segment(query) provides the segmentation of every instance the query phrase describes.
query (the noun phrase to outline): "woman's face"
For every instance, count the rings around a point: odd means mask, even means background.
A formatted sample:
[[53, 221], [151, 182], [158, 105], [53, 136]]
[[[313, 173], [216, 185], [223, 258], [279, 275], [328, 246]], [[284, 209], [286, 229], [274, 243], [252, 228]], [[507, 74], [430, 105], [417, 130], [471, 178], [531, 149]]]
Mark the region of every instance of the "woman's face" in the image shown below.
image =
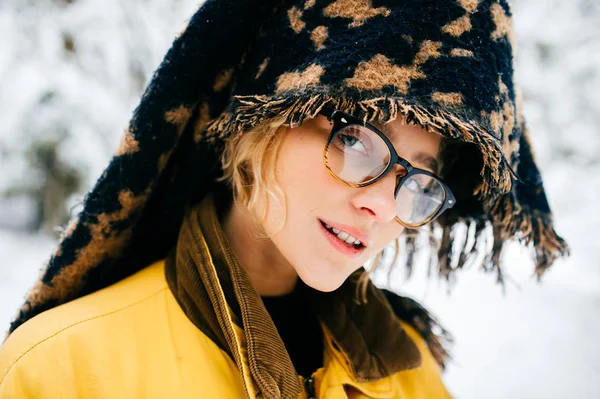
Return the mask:
[[[285, 211], [273, 201], [269, 200], [267, 215], [263, 227], [277, 248], [306, 284], [317, 290], [328, 292], [336, 289], [354, 272], [401, 234], [404, 228], [395, 219], [397, 210], [394, 195], [396, 177], [393, 171], [372, 185], [360, 188], [349, 187], [335, 179], [324, 166], [322, 155], [332, 128], [329, 122], [323, 115], [304, 122], [300, 127], [287, 129], [280, 150], [276, 165], [276, 178], [285, 195], [287, 211]], [[383, 126], [374, 124], [387, 135], [399, 155], [409, 161], [413, 166], [434, 172], [432, 162], [437, 159], [440, 147], [441, 137], [415, 126], [402, 125], [400, 121], [393, 121]], [[353, 246], [342, 242], [337, 231], [343, 231], [360, 240], [363, 245]], [[281, 220], [286, 221], [281, 229]]]

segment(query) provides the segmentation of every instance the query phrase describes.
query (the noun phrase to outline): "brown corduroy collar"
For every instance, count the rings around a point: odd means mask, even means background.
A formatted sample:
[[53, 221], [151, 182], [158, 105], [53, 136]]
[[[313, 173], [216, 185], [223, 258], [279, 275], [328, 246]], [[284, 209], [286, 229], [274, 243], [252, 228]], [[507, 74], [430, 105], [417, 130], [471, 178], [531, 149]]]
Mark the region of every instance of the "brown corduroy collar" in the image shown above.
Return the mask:
[[[302, 385], [281, 339], [259, 295], [252, 285], [244, 269], [238, 262], [220, 225], [212, 196], [187, 212], [182, 225], [176, 249], [166, 259], [166, 274], [168, 285], [182, 308], [191, 321], [222, 349], [234, 359], [243, 378], [251, 377], [256, 389], [260, 390], [265, 398], [296, 398], [302, 391]], [[420, 365], [421, 359], [417, 347], [404, 330], [384, 296], [373, 284], [369, 283], [366, 304], [359, 304], [355, 299], [356, 283], [354, 278], [350, 278], [334, 292], [324, 293], [309, 288], [309, 297], [324, 328], [328, 330], [336, 344], [349, 360], [350, 376], [358, 382], [374, 381]], [[248, 396], [252, 396], [249, 391], [252, 387], [245, 386]], [[241, 337], [237, 327], [244, 331]]]

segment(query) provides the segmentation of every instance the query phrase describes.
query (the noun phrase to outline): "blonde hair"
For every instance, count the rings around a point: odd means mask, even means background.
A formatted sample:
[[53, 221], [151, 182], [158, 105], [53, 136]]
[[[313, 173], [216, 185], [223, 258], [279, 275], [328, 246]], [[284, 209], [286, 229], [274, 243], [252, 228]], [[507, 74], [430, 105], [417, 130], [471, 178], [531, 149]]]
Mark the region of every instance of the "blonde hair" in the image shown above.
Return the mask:
[[[227, 181], [232, 187], [234, 202], [248, 208], [256, 218], [258, 223], [264, 222], [268, 211], [267, 203], [270, 198], [285, 211], [285, 194], [276, 180], [276, 162], [286, 129], [283, 125], [285, 118], [280, 117], [269, 120], [258, 125], [248, 131], [228, 139], [221, 157], [221, 162], [223, 173], [221, 180]], [[255, 214], [260, 203], [264, 204], [261, 215]]]
[[[248, 131], [228, 139], [221, 157], [221, 163], [223, 174], [220, 180], [228, 182], [232, 189], [234, 202], [249, 209], [256, 219], [257, 223], [261, 224], [266, 218], [268, 210], [267, 205], [269, 198], [284, 210], [284, 217], [279, 228], [283, 228], [285, 221], [286, 203], [285, 194], [276, 180], [276, 164], [280, 148], [286, 133], [285, 117], [278, 117], [262, 123]], [[374, 257], [369, 271], [362, 273], [358, 279], [356, 296], [359, 301], [366, 303], [367, 289], [371, 274], [383, 263], [383, 257], [384, 249]], [[391, 266], [396, 262], [399, 252], [399, 244], [396, 238], [394, 255]], [[259, 204], [263, 204], [261, 215], [257, 214]]]

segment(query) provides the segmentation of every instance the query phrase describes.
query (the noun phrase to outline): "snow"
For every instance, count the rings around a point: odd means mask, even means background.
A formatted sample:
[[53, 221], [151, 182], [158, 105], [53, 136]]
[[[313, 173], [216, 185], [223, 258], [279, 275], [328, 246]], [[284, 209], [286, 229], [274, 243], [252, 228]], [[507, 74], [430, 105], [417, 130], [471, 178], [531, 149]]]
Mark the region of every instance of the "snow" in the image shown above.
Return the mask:
[[[517, 71], [523, 93], [525, 112], [558, 230], [572, 246], [571, 259], [558, 261], [539, 284], [532, 274], [533, 267], [528, 251], [512, 245], [504, 258], [508, 278], [505, 294], [495, 282], [495, 277], [474, 268], [462, 271], [449, 294], [446, 283], [427, 277], [425, 267], [419, 265], [408, 282], [398, 272], [392, 288], [423, 303], [456, 338], [450, 365], [443, 378], [454, 396], [464, 399], [523, 398], [600, 398], [600, 311], [600, 269], [597, 254], [600, 214], [597, 210], [600, 178], [600, 6], [596, 1], [520, 0], [514, 3], [518, 48]], [[43, 2], [5, 0], [0, 7], [0, 67], [2, 123], [0, 127], [0, 188], [31, 176], [22, 154], [33, 140], [57, 134], [61, 127], [76, 133], [69, 136], [61, 149], [63, 157], [86, 172], [84, 187], [89, 188], [100, 174], [113, 151], [144, 86], [177, 33], [184, 27], [199, 1], [130, 0], [90, 0]], [[33, 205], [25, 200], [0, 201], [0, 325], [7, 326], [55, 245], [55, 238], [42, 234], [28, 234], [20, 230]], [[63, 34], [75, 36], [77, 58], [63, 50]], [[39, 102], [48, 91], [54, 94], [48, 103]]]

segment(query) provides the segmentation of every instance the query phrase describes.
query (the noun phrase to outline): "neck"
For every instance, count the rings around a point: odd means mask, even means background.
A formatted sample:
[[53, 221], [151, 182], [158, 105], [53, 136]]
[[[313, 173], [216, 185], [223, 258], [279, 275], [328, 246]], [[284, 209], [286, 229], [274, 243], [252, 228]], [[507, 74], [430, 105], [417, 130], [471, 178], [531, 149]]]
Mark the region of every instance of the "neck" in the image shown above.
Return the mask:
[[265, 233], [261, 226], [257, 224], [250, 211], [234, 201], [231, 207], [223, 216], [222, 225], [225, 233], [238, 260], [248, 274], [250, 280], [260, 296], [280, 296], [285, 295], [293, 291], [297, 281], [298, 276], [295, 270], [277, 248], [271, 239], [265, 237]]

